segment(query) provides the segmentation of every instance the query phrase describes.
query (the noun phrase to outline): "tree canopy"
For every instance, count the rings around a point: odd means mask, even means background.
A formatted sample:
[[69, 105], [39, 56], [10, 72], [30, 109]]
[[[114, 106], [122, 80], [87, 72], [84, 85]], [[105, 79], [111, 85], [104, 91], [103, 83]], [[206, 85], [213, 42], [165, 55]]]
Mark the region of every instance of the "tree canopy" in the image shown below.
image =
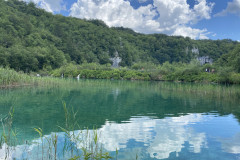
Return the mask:
[[[231, 52], [235, 52], [235, 48], [238, 42], [230, 40], [193, 40], [189, 38], [185, 38], [180, 36], [169, 36], [162, 34], [149, 34], [149, 35], [137, 33], [130, 29], [121, 27], [108, 27], [103, 21], [97, 20], [87, 20], [70, 17], [66, 17], [61, 15], [54, 15], [36, 7], [33, 2], [28, 3], [16, 0], [0, 0], [0, 66], [8, 66], [17, 70], [21, 70], [25, 72], [42, 70], [48, 68], [53, 69], [58, 68], [64, 64], [72, 62], [76, 64], [89, 63], [98, 63], [103, 64], [112, 63], [109, 59], [117, 51], [122, 59], [121, 66], [131, 66], [135, 63], [142, 62], [149, 62], [155, 64], [161, 64], [167, 61], [171, 62], [188, 62], [196, 56], [190, 50], [195, 47], [199, 49], [199, 56], [207, 55], [216, 60], [222, 55]], [[240, 60], [236, 60], [232, 63], [239, 63]], [[235, 69], [239, 71], [240, 68]]]

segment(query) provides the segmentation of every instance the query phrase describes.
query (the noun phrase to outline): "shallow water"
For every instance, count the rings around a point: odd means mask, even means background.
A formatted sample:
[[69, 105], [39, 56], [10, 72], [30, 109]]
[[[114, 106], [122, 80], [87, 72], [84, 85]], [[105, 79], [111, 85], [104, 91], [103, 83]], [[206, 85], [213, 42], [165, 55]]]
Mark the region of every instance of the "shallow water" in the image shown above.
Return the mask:
[[[222, 96], [222, 97], [204, 92], [188, 92], [180, 88], [184, 88], [184, 84], [178, 84], [158, 82], [104, 81], [98, 80], [82, 80], [72, 82], [57, 88], [46, 88], [42, 87], [30, 88], [20, 88], [0, 91], [0, 114], [2, 118], [7, 115], [11, 107], [15, 108], [13, 123], [13, 127], [17, 133], [17, 141], [10, 157], [18, 159], [41, 159], [41, 153], [38, 153], [39, 147], [35, 142], [40, 141], [38, 133], [33, 128], [42, 128], [45, 138], [57, 133], [58, 137], [58, 159], [63, 159], [71, 155], [62, 154], [64, 138], [64, 134], [59, 127], [65, 125], [63, 102], [66, 102], [68, 108], [72, 108], [76, 113], [79, 125], [73, 132], [77, 134], [87, 132], [87, 127], [89, 132], [93, 132], [92, 129], [96, 127], [100, 134], [99, 141], [105, 151], [109, 152], [114, 158], [116, 154], [115, 152], [118, 148], [118, 159], [137, 159], [220, 159], [233, 159], [240, 160], [240, 100], [233, 96]], [[4, 154], [6, 151], [4, 145], [0, 151], [0, 159], [4, 158]], [[75, 148], [80, 150], [81, 146], [75, 142]], [[3, 132], [3, 128], [0, 128], [0, 132]]]

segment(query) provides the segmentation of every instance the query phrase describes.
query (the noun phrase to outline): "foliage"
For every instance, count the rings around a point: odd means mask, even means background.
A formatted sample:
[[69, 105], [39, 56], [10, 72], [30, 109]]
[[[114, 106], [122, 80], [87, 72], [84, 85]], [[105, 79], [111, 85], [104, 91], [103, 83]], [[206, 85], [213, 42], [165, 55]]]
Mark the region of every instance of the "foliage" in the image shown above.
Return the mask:
[[234, 71], [240, 73], [240, 45], [238, 45], [234, 48], [235, 49], [231, 51], [227, 54], [222, 55], [217, 62], [218, 67], [219, 66], [228, 67], [229, 70]]
[[[101, 65], [93, 63], [91, 64], [76, 65], [72, 64], [66, 65], [57, 69], [52, 71], [52, 76], [57, 77], [64, 75], [64, 77], [75, 77], [79, 76], [79, 78], [90, 79], [103, 79], [126, 80], [135, 80], [170, 81], [193, 82], [207, 82], [235, 84], [240, 84], [240, 74], [232, 71], [231, 67], [220, 67], [216, 65], [204, 64], [206, 65], [201, 66], [197, 60], [193, 60], [189, 63], [172, 63], [166, 62], [161, 65], [155, 65], [147, 63], [139, 64], [137, 63], [132, 66], [132, 69], [124, 68], [115, 69], [105, 65]], [[208, 72], [205, 70], [208, 69]]]
[[151, 80], [150, 78], [150, 74], [146, 72], [134, 70], [130, 70], [126, 68], [114, 69], [113, 69], [106, 65], [101, 65], [93, 63], [92, 64], [85, 65], [87, 64], [80, 65], [76, 65], [70, 64], [62, 67], [53, 71], [52, 72], [52, 76], [59, 77], [63, 75], [65, 76], [63, 77], [77, 77], [79, 74], [79, 78], [96, 79], [111, 79], [120, 80], [124, 79], [129, 80]]

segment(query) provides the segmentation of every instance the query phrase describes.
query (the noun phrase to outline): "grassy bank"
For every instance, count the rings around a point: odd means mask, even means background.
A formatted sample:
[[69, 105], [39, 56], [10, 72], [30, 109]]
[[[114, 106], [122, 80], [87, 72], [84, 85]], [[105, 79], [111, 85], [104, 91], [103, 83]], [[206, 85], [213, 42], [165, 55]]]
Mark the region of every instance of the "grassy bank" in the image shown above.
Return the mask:
[[38, 77], [34, 75], [29, 75], [22, 72], [17, 72], [11, 69], [5, 68], [0, 68], [0, 88], [8, 88], [22, 86], [27, 86], [40, 85], [44, 85], [44, 86], [48, 85], [55, 86], [53, 85], [58, 85], [63, 81], [60, 79], [58, 79], [50, 77]]
[[240, 73], [233, 72], [230, 68], [225, 68], [213, 65], [209, 65], [209, 64], [201, 66], [197, 61], [193, 61], [189, 64], [183, 63], [175, 63], [171, 64], [167, 62], [160, 65], [156, 65], [149, 63], [138, 63], [134, 64], [131, 68], [122, 67], [117, 69], [111, 68], [110, 65], [101, 65], [94, 63], [88, 64], [76, 65], [70, 64], [62, 67], [51, 72], [52, 75], [59, 78], [62, 74], [66, 77], [76, 77], [79, 75], [80, 78], [93, 79], [113, 79], [120, 80], [118, 79], [131, 80], [135, 80], [168, 81], [193, 82], [201, 82], [208, 83], [212, 82], [216, 83], [235, 84], [240, 84]]
[[[130, 68], [125, 67], [121, 67], [117, 69], [113, 68], [109, 65], [102, 65], [94, 63], [88, 63], [80, 65], [69, 64], [55, 70], [53, 70], [47, 73], [44, 72], [45, 75], [50, 75], [53, 77], [37, 77], [36, 74], [26, 74], [22, 72], [17, 72], [11, 69], [5, 68], [0, 68], [0, 88], [13, 87], [19, 86], [34, 85], [39, 85], [41, 86], [52, 85], [50, 86], [59, 85], [66, 82], [63, 80], [55, 77], [61, 77], [63, 74], [65, 78], [70, 78], [79, 76], [79, 78], [84, 79], [103, 79], [126, 80], [133, 80], [156, 81], [164, 81], [187, 82], [212, 83], [210, 82], [221, 84], [240, 84], [240, 73], [238, 73], [231, 71], [231, 68], [225, 68], [212, 65], [207, 65], [201, 66], [195, 61], [188, 64], [184, 63], [175, 63], [171, 64], [167, 62], [161, 65], [156, 65], [149, 63], [141, 63], [135, 64]], [[207, 68], [210, 72], [205, 72]]]

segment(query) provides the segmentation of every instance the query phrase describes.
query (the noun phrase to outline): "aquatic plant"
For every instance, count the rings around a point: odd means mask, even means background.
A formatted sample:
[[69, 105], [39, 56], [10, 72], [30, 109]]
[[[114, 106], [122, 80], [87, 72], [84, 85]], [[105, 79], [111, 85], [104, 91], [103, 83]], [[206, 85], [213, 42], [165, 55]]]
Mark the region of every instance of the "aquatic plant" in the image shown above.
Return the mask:
[[5, 153], [5, 159], [7, 159], [9, 158], [11, 154], [11, 150], [15, 148], [11, 148], [10, 146], [14, 146], [17, 140], [16, 136], [17, 134], [16, 130], [15, 130], [12, 128], [13, 126], [14, 110], [15, 111], [13, 107], [11, 107], [7, 116], [3, 117], [0, 118], [0, 120], [2, 127], [2, 133], [0, 143], [0, 148], [4, 147]]
[[[78, 121], [76, 117], [77, 113], [73, 108], [67, 108], [66, 104], [64, 101], [63, 106], [65, 114], [65, 128], [64, 128], [60, 126], [58, 127], [66, 134], [65, 139], [66, 137], [65, 142], [69, 142], [64, 144], [67, 145], [63, 148], [65, 148], [64, 152], [70, 149], [71, 153], [71, 156], [74, 160], [77, 156], [80, 160], [82, 156], [84, 160], [93, 159], [99, 160], [104, 159], [109, 159], [111, 158], [108, 152], [104, 152], [102, 146], [99, 146], [99, 134], [97, 130], [93, 129], [93, 133], [90, 133], [88, 129], [87, 129], [85, 133], [81, 131], [77, 134], [73, 131], [78, 127], [79, 129]], [[74, 149], [76, 149], [76, 145], [81, 146], [81, 148], [82, 154], [77, 151], [79, 150], [75, 150], [75, 153], [78, 155], [73, 155], [74, 151]]]

